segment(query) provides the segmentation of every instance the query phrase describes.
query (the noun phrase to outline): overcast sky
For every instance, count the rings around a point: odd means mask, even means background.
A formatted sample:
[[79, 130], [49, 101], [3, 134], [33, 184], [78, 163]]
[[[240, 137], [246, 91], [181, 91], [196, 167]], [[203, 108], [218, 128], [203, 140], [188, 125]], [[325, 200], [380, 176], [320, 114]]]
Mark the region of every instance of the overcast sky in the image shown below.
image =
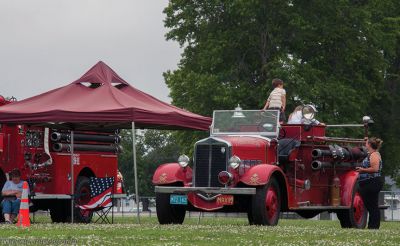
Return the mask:
[[15, 96], [20, 100], [67, 84], [78, 78], [100, 60], [104, 61], [123, 78], [135, 87], [160, 99], [169, 102], [168, 96], [169, 92], [161, 74], [169, 69], [175, 69], [179, 60], [181, 50], [176, 42], [166, 41], [164, 36], [167, 30], [163, 26], [164, 15], [161, 10], [168, 4], [168, 0], [17, 0], [0, 0], [0, 95], [7, 96]]

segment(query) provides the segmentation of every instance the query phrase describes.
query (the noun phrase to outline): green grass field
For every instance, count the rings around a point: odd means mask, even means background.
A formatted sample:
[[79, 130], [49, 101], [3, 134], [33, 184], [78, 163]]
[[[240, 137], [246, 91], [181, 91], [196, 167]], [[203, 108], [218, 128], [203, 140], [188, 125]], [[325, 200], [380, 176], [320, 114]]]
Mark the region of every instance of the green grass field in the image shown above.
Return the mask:
[[9, 245], [68, 245], [72, 244], [87, 245], [220, 245], [304, 245], [400, 245], [400, 223], [394, 222], [384, 222], [380, 230], [374, 231], [367, 230], [341, 229], [338, 221], [292, 220], [280, 220], [277, 227], [269, 227], [249, 226], [246, 219], [228, 218], [202, 218], [198, 226], [196, 218], [187, 218], [183, 225], [172, 225], [160, 226], [155, 218], [143, 218], [140, 225], [136, 223], [136, 218], [132, 217], [116, 218], [115, 224], [53, 224], [48, 222], [49, 218], [41, 217], [28, 229], [18, 228], [14, 225], [0, 225], [0, 244]]

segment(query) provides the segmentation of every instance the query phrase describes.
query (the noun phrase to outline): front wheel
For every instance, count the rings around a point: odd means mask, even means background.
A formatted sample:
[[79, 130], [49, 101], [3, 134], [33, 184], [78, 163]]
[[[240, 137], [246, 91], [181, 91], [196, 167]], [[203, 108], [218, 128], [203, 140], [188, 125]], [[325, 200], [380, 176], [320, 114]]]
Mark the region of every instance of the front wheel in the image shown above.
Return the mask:
[[157, 217], [160, 224], [182, 224], [184, 220], [186, 212], [186, 209], [184, 205], [171, 205], [170, 202], [170, 194], [162, 193], [156, 193], [156, 205]]
[[252, 199], [251, 214], [253, 218], [253, 223], [256, 225], [264, 225], [273, 226], [277, 225], [279, 219], [281, 208], [281, 196], [279, 186], [279, 184], [273, 176], [268, 184], [265, 185], [256, 189], [256, 193]]
[[356, 186], [353, 193], [352, 205], [350, 209], [337, 212], [337, 216], [340, 222], [342, 228], [352, 228], [361, 229], [365, 228], [367, 220], [367, 211], [365, 207], [361, 196], [359, 192], [358, 191], [358, 186]]

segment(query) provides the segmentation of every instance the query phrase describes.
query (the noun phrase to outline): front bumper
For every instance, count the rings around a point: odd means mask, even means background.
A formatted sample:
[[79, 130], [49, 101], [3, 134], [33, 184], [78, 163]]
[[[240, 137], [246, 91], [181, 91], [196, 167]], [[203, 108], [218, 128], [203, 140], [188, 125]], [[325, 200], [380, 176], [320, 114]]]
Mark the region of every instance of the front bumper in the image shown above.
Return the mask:
[[191, 192], [207, 194], [222, 194], [241, 195], [255, 195], [256, 193], [256, 188], [225, 188], [213, 187], [183, 187], [161, 186], [155, 186], [155, 192], [158, 193], [173, 193], [186, 194]]

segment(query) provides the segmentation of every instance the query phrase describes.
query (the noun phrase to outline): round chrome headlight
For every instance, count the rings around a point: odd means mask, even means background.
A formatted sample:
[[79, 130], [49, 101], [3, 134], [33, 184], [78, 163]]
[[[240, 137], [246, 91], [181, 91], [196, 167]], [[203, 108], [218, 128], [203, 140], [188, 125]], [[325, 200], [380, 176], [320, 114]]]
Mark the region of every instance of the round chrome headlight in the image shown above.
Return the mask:
[[178, 164], [182, 167], [184, 168], [185, 167], [188, 165], [190, 160], [188, 156], [186, 155], [182, 155], [180, 156], [179, 156], [178, 160]]
[[241, 163], [241, 159], [237, 156], [233, 155], [235, 156], [232, 156], [229, 160], [229, 164], [231, 168], [236, 169], [238, 168]]
[[317, 111], [314, 105], [312, 105], [308, 104], [310, 105], [305, 105], [302, 110], [303, 119], [304, 117], [307, 120], [313, 120], [315, 117], [315, 115]]

